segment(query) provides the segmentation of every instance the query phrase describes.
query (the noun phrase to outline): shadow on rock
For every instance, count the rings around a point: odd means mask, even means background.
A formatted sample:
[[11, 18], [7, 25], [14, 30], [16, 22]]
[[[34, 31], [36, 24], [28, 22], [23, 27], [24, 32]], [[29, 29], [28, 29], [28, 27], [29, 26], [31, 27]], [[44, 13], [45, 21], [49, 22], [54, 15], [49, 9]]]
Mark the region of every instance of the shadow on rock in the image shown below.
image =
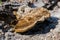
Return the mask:
[[33, 4], [35, 3], [32, 3], [28, 2], [28, 6], [32, 8], [36, 8], [37, 7]]
[[[36, 34], [46, 34], [46, 33], [50, 32], [51, 29], [54, 29], [58, 23], [58, 18], [55, 17], [50, 17], [48, 20], [45, 20], [44, 22], [37, 22], [36, 25], [32, 29], [24, 33], [18, 33], [23, 35], [36, 35]], [[5, 29], [3, 28], [5, 24], [4, 24], [4, 22], [1, 23], [3, 24], [2, 27], [0, 26], [0, 29], [2, 29], [3, 32], [7, 32], [11, 27], [9, 27], [9, 25], [6, 25], [8, 27]], [[0, 25], [1, 25], [1, 24]]]
[[49, 32], [50, 32], [50, 30], [55, 28], [58, 23], [58, 18], [54, 17], [50, 17], [49, 19], [44, 21], [45, 22], [40, 23], [42, 22], [37, 22], [34, 28], [33, 28], [27, 32], [23, 33], [20, 34], [24, 35], [30, 35], [41, 34], [45, 34]]

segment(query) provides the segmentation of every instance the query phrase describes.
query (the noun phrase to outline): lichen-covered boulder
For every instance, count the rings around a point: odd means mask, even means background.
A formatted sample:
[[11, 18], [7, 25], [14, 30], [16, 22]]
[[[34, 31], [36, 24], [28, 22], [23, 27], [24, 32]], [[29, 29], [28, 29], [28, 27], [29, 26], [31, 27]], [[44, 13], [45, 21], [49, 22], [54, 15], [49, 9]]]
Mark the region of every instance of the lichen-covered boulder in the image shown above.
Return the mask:
[[[49, 18], [50, 16], [50, 14], [48, 10], [42, 7], [40, 8], [35, 8], [31, 10], [19, 19], [19, 20], [15, 26], [14, 31], [17, 32], [25, 32], [29, 30], [33, 27], [34, 27], [34, 26], [37, 22], [38, 21], [43, 22], [44, 20]], [[18, 15], [18, 17], [19, 17], [19, 16]]]

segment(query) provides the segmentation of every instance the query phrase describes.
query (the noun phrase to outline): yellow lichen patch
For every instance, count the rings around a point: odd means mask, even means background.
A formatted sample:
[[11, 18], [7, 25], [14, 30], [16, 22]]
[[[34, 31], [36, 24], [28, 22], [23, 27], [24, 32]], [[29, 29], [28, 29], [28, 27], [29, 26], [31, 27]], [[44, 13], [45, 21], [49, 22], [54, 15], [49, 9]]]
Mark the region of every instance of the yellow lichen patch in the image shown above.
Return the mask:
[[48, 10], [44, 8], [34, 8], [36, 9], [32, 9], [32, 11], [21, 17], [21, 20], [20, 18], [18, 22], [15, 26], [15, 30], [14, 28], [15, 32], [25, 32], [29, 30], [33, 27], [34, 27], [34, 26], [37, 22], [38, 21], [43, 21], [51, 16], [50, 15], [50, 14]]

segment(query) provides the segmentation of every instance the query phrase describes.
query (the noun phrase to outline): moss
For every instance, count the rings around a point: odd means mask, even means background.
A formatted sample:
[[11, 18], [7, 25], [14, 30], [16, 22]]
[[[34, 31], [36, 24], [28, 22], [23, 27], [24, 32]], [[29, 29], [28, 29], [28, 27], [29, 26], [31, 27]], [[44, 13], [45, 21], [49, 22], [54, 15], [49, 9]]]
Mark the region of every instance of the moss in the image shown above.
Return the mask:
[[0, 0], [0, 6], [2, 3], [2, 1]]

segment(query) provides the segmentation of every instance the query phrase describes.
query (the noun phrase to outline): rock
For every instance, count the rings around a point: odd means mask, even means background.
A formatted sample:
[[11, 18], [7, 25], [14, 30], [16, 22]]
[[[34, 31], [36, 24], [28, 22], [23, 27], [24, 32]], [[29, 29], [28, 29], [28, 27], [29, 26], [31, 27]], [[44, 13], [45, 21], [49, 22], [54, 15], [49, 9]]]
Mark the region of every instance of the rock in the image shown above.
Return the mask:
[[23, 16], [19, 19], [19, 20], [17, 24], [15, 26], [15, 30], [14, 28], [15, 32], [23, 32], [27, 31], [33, 27], [34, 27], [34, 26], [37, 22], [38, 21], [43, 22], [44, 20], [49, 18], [50, 16], [50, 14], [48, 10], [44, 8], [37, 8], [33, 9], [26, 14], [23, 15], [22, 13]]
[[22, 16], [26, 14], [31, 10], [34, 8], [31, 8], [26, 5], [23, 5], [19, 7], [17, 13], [15, 10], [14, 15], [16, 15], [17, 19], [17, 20]]
[[10, 0], [10, 2], [20, 2], [21, 3], [25, 1], [23, 0]]
[[44, 2], [42, 3], [47, 3], [48, 5], [49, 1], [50, 0], [41, 0]]
[[4, 25], [4, 21], [0, 21], [0, 26]]
[[60, 19], [60, 8], [59, 8], [55, 10], [53, 10], [53, 13], [51, 10], [52, 15], [50, 16], [53, 16], [59, 19]]
[[4, 34], [2, 30], [0, 28], [0, 40], [4, 40]]
[[39, 1], [37, 0], [28, 0], [32, 3]]
[[[23, 2], [27, 0], [11, 0], [9, 1], [12, 2], [18, 2], [23, 3]], [[28, 0], [26, 1], [30, 1], [32, 3], [36, 2], [38, 0]]]
[[60, 2], [57, 3], [58, 7], [60, 7]]
[[5, 40], [14, 40], [14, 34], [10, 32], [6, 32], [8, 33], [5, 33]]

